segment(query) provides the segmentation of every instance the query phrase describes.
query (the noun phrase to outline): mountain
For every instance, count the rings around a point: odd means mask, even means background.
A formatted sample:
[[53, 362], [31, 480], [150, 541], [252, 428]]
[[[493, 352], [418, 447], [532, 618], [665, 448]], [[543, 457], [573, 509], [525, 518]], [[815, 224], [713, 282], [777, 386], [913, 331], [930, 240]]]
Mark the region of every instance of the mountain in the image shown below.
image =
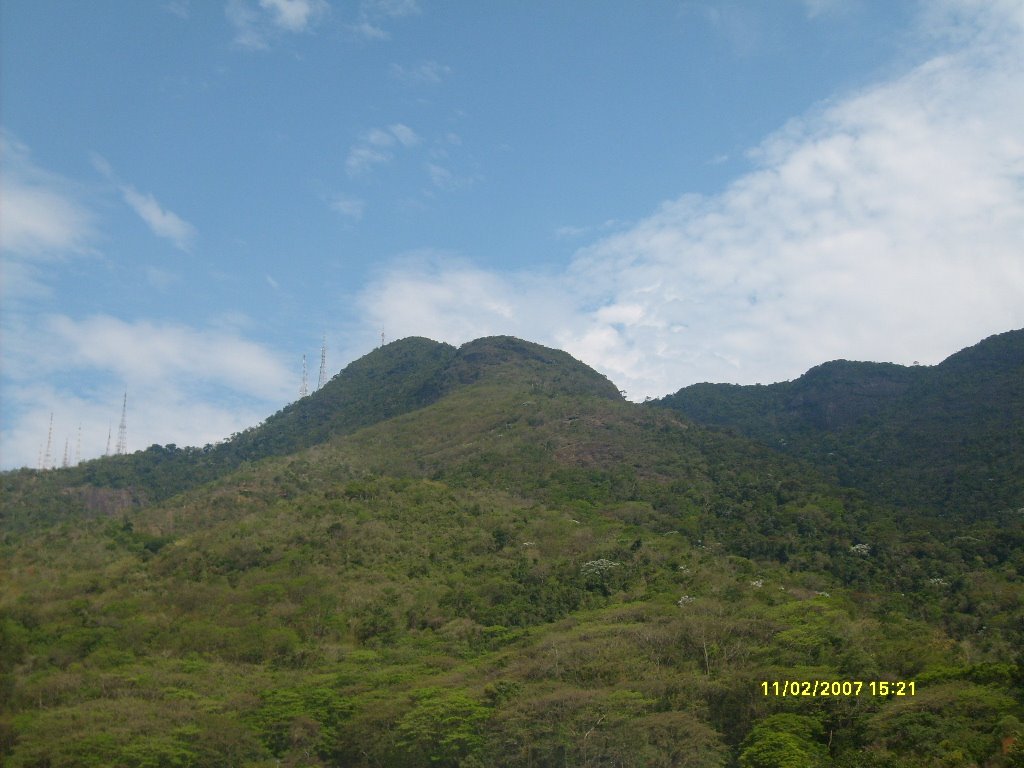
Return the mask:
[[202, 449], [156, 448], [71, 469], [0, 474], [0, 758], [8, 766], [700, 766], [1011, 766], [1023, 758], [1024, 518], [1013, 508], [953, 520], [942, 509], [882, 503], [859, 489], [840, 486], [809, 462], [732, 431], [702, 426], [673, 410], [624, 402], [614, 385], [569, 355], [512, 338], [496, 336], [456, 348], [419, 338], [394, 342], [353, 363], [320, 390], [219, 446]]
[[731, 429], [787, 454], [806, 460], [841, 484], [863, 490], [878, 501], [963, 518], [1024, 504], [1024, 329], [993, 336], [931, 367], [840, 361], [819, 365], [794, 381], [764, 386], [697, 384], [649, 404], [671, 409], [699, 423]]
[[[423, 338], [412, 337], [390, 343], [353, 362], [317, 391], [285, 407], [256, 427], [236, 434], [220, 444], [185, 448], [155, 445], [130, 455], [106, 457], [57, 473], [38, 473], [28, 470], [8, 474], [6, 493], [13, 498], [24, 492], [36, 497], [30, 508], [50, 521], [68, 513], [113, 513], [159, 501], [224, 476], [244, 464], [308, 448], [357, 430], [424, 407], [475, 382], [509, 378], [517, 380], [531, 393], [577, 392], [605, 399], [622, 399], [617, 389], [604, 377], [563, 352], [510, 337], [492, 337], [472, 341], [458, 348]], [[7, 519], [7, 527], [19, 524], [16, 519]], [[16, 503], [8, 508], [25, 507]]]

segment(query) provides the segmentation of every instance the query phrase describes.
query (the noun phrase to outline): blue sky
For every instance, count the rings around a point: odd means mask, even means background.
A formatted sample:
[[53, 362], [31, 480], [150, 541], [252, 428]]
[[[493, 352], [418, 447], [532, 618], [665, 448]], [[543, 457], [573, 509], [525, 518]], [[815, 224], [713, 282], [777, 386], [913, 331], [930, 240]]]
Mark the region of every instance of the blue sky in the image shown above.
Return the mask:
[[934, 0], [926, 3], [843, 0], [437, 3], [426, 0], [98, 0], [88, 3], [11, 0], [0, 5], [2, 330], [0, 341], [0, 466], [37, 466], [53, 413], [52, 460], [101, 455], [128, 390], [128, 447], [214, 442], [256, 423], [297, 397], [304, 353], [315, 384], [323, 335], [331, 374], [387, 339], [419, 335], [458, 344], [483, 335], [512, 334], [564, 349], [605, 373], [634, 399], [662, 395], [696, 381], [769, 382], [793, 378], [817, 363], [836, 358], [932, 363], [988, 335], [1024, 325], [1024, 5], [1006, 0]]

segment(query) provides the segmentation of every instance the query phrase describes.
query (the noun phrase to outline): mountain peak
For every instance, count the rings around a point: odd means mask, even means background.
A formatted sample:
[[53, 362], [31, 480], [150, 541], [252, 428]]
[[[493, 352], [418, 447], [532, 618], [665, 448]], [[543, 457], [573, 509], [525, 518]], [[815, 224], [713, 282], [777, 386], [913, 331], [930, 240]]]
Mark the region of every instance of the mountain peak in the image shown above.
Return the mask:
[[500, 380], [504, 382], [520, 382], [540, 391], [550, 394], [590, 395], [610, 399], [621, 399], [618, 388], [604, 376], [565, 352], [510, 336], [494, 336], [477, 339], [463, 344], [456, 353], [446, 372], [446, 382], [453, 389], [472, 384], [481, 380]]

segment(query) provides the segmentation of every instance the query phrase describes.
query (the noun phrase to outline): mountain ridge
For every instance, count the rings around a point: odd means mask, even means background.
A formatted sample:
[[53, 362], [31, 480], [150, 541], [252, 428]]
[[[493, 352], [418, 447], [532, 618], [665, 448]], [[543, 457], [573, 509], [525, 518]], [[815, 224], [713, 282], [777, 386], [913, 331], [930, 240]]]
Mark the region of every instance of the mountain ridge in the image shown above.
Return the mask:
[[[705, 426], [670, 409], [626, 402], [608, 380], [563, 353], [502, 336], [454, 347], [415, 337], [371, 354], [257, 431], [268, 455], [227, 466], [201, 463], [210, 452], [163, 447], [98, 461], [115, 483], [83, 483], [85, 468], [0, 475], [0, 759], [13, 768], [81, 766], [396, 766], [400, 768], [552, 765], [721, 768], [963, 765], [1010, 768], [1024, 743], [1023, 626], [1024, 516], [1011, 508], [954, 520], [931, 509], [886, 504], [833, 482], [834, 473], [729, 430]], [[819, 369], [812, 408], [860, 368], [840, 365]], [[785, 681], [827, 681], [829, 696], [781, 696]]]
[[949, 514], [973, 514], [979, 510], [1024, 504], [1024, 400], [1024, 329], [995, 335], [954, 354], [935, 366], [901, 366], [889, 363], [834, 361], [814, 367], [794, 381], [752, 386], [703, 384], [689, 386], [647, 405], [668, 408], [705, 425], [731, 429], [771, 447], [807, 460], [845, 485], [861, 488], [877, 499], [898, 505], [938, 508]]

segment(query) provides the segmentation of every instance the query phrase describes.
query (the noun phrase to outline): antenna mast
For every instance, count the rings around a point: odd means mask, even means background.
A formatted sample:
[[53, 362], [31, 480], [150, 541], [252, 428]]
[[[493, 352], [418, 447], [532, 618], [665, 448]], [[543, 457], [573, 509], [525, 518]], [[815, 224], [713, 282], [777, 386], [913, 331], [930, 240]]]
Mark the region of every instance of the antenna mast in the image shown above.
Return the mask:
[[326, 356], [327, 351], [326, 342], [326, 335], [324, 335], [322, 340], [319, 375], [317, 387], [317, 390], [321, 389], [326, 382], [327, 377]]
[[78, 429], [76, 446], [75, 457], [75, 467], [81, 463], [81, 434], [82, 428], [80, 423]]
[[379, 346], [383, 347], [385, 344], [385, 335], [384, 330], [382, 327], [380, 336], [381, 340], [381, 345]]
[[303, 353], [302, 360], [302, 377], [299, 394], [300, 399], [308, 395], [308, 376], [306, 355]]
[[51, 469], [51, 459], [52, 436], [53, 418], [53, 413], [51, 412], [50, 416], [48, 433], [45, 451], [42, 464], [42, 469]]
[[62, 464], [62, 468], [69, 468], [69, 437], [66, 437], [63, 458]]
[[106, 449], [104, 455], [106, 456], [110, 456], [111, 448], [111, 428], [108, 423], [108, 435], [106, 445]]
[[126, 418], [127, 392], [125, 391], [123, 402], [122, 414], [119, 426], [119, 432], [116, 452], [118, 455], [127, 453], [127, 429]]

